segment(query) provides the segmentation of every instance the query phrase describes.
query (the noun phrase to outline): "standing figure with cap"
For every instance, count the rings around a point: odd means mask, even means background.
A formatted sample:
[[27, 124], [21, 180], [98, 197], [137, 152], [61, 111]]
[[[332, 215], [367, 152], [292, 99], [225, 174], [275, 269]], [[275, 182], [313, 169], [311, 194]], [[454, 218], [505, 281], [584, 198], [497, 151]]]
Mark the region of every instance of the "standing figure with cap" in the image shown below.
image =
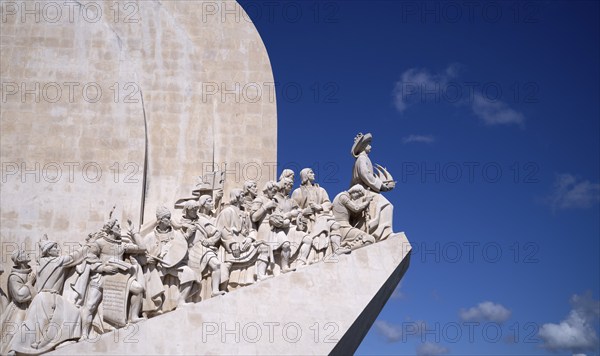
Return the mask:
[[27, 309], [36, 293], [34, 286], [35, 280], [35, 276], [29, 264], [30, 260], [29, 256], [21, 249], [14, 251], [11, 257], [14, 265], [8, 278], [8, 296], [10, 303], [4, 311], [0, 318], [0, 324], [1, 328], [0, 337], [2, 344], [0, 348], [0, 354], [4, 355], [9, 352], [14, 334], [26, 317]]
[[351, 150], [351, 154], [356, 158], [352, 174], [351, 187], [358, 184], [365, 188], [368, 195], [373, 197], [373, 201], [364, 215], [364, 221], [351, 221], [352, 225], [362, 229], [374, 237], [378, 241], [386, 239], [393, 234], [393, 205], [380, 193], [392, 190], [395, 186], [395, 182], [387, 170], [383, 167], [376, 165], [377, 172], [375, 172], [374, 167], [368, 155], [371, 151], [372, 136], [370, 133], [364, 134], [360, 133], [354, 138], [354, 143]]
[[9, 350], [21, 354], [38, 354], [48, 352], [63, 342], [79, 340], [81, 334], [81, 317], [80, 312], [75, 305], [67, 301], [62, 295], [65, 279], [70, 269], [80, 263], [85, 256], [80, 249], [69, 254], [60, 256], [57, 242], [48, 240], [46, 234], [39, 244], [41, 255], [37, 269], [37, 279], [35, 285], [37, 293], [33, 299], [27, 312], [23, 326], [18, 329]]
[[218, 296], [226, 293], [219, 289], [221, 282], [221, 261], [217, 255], [220, 244], [221, 236], [221, 232], [215, 225], [215, 218], [211, 217], [214, 206], [213, 198], [209, 195], [201, 195], [198, 201], [198, 217], [195, 223], [195, 234], [191, 239], [191, 247], [189, 250], [189, 265], [201, 276], [208, 268], [211, 272], [211, 297]]
[[[163, 206], [159, 206], [156, 211], [156, 224], [152, 232], [144, 237], [141, 242], [146, 250], [146, 297], [155, 301], [164, 300], [159, 310], [166, 312], [182, 306], [187, 303], [189, 298], [193, 296], [197, 290], [198, 275], [187, 265], [188, 249], [188, 243], [180, 230], [175, 228], [172, 223], [170, 210]], [[162, 282], [162, 288], [159, 288], [157, 276]]]

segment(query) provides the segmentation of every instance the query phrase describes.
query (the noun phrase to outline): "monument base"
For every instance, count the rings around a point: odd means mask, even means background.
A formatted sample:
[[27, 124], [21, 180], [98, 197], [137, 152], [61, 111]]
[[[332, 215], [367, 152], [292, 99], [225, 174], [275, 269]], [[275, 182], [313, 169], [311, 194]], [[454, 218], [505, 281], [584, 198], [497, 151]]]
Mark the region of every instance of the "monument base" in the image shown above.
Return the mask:
[[311, 265], [297, 271], [278, 276], [235, 291], [223, 296], [217, 297], [195, 304], [190, 304], [175, 311], [110, 332], [92, 340], [84, 340], [57, 350], [55, 354], [101, 354], [144, 355], [169, 354], [308, 354], [350, 354], [354, 353], [409, 266], [411, 247], [404, 233], [398, 233], [385, 240], [354, 251], [350, 255], [330, 256], [328, 260]]

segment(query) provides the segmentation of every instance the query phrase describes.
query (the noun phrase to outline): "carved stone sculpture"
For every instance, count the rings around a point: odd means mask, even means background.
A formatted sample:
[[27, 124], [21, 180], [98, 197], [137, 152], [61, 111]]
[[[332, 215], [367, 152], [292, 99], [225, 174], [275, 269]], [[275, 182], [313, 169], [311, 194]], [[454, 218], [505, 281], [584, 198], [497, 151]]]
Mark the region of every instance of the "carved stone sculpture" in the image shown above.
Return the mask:
[[[296, 267], [307, 265], [307, 260], [312, 244], [312, 239], [309, 238], [307, 232], [307, 226], [301, 215], [301, 210], [297, 202], [289, 196], [293, 187], [293, 181], [291, 177], [283, 177], [279, 183], [279, 190], [275, 195], [273, 199], [277, 202], [277, 210], [283, 217], [283, 219], [290, 222], [288, 225], [283, 228], [290, 246], [290, 260], [296, 258], [297, 262]], [[285, 272], [283, 262], [283, 248], [282, 251], [282, 271]]]
[[43, 239], [40, 243], [41, 255], [37, 269], [37, 279], [35, 285], [37, 293], [33, 299], [27, 313], [22, 327], [18, 328], [10, 347], [11, 351], [24, 354], [37, 354], [46, 352], [66, 341], [79, 339], [81, 335], [81, 316], [79, 310], [62, 296], [63, 287], [69, 268], [73, 267], [82, 262], [84, 256], [81, 250], [77, 250], [70, 254], [61, 256], [59, 254], [58, 246], [55, 242]]
[[[117, 219], [110, 218], [103, 226], [95, 241], [101, 251], [99, 257], [101, 261], [118, 269], [118, 274], [106, 275], [103, 281], [103, 320], [114, 326], [121, 327], [126, 325], [128, 321], [135, 322], [143, 320], [141, 313], [144, 288], [142, 284], [143, 278], [142, 269], [136, 258], [128, 256], [132, 254], [145, 253], [145, 250], [132, 241], [135, 237], [131, 223], [128, 232], [129, 236], [122, 236], [120, 224]], [[129, 304], [128, 309], [123, 307]]]
[[[312, 242], [313, 251], [315, 252], [314, 258], [309, 259], [316, 262], [324, 259], [329, 250], [337, 255], [351, 253], [351, 250], [340, 243], [342, 239], [340, 229], [340, 225], [336, 220], [331, 210], [333, 206], [331, 202], [324, 202], [322, 206], [323, 211], [316, 217], [309, 236]], [[331, 245], [331, 249], [327, 248]]]
[[[191, 296], [197, 292], [199, 277], [187, 264], [189, 242], [180, 231], [173, 227], [171, 220], [171, 212], [165, 207], [159, 207], [156, 211], [156, 225], [152, 232], [143, 238], [143, 242], [148, 252], [146, 257], [149, 267], [145, 277], [147, 286], [146, 296], [154, 296], [155, 301], [158, 292], [156, 276], [158, 275], [162, 283], [164, 294], [163, 303], [161, 307], [162, 312], [169, 311], [186, 303]], [[195, 223], [197, 219], [197, 202], [193, 201], [195, 208], [191, 209], [187, 203], [186, 216], [192, 219], [192, 214], [195, 219], [186, 221], [186, 226], [193, 232], [196, 228]], [[155, 287], [149, 289], [150, 285]]]
[[219, 289], [221, 282], [221, 262], [217, 254], [220, 245], [221, 233], [215, 226], [215, 219], [211, 216], [214, 207], [212, 198], [208, 195], [202, 195], [198, 200], [199, 210], [198, 218], [195, 224], [195, 233], [191, 243], [192, 246], [189, 251], [189, 265], [201, 276], [208, 267], [211, 272], [211, 296], [218, 296], [226, 293]]
[[332, 238], [332, 246], [336, 254], [343, 253], [341, 247], [348, 247], [355, 249], [367, 244], [375, 242], [375, 238], [365, 231], [355, 227], [352, 223], [354, 221], [365, 221], [366, 210], [373, 199], [372, 195], [365, 195], [365, 190], [361, 185], [356, 184], [347, 191], [340, 192], [334, 199], [332, 209], [336, 220], [340, 227], [341, 243], [336, 242]]
[[[322, 204], [330, 201], [328, 194], [325, 189], [319, 186], [315, 181], [315, 174], [311, 168], [305, 168], [300, 171], [301, 183], [300, 187], [294, 190], [292, 197], [297, 203], [300, 208], [304, 209], [303, 215], [313, 215], [312, 223], [314, 223], [314, 217], [322, 212], [323, 209]], [[308, 230], [310, 233], [312, 224], [310, 224]]]
[[[392, 235], [391, 215], [393, 206], [380, 193], [395, 188], [395, 182], [385, 168], [376, 165], [376, 174], [369, 158], [371, 134], [356, 136], [352, 154], [356, 157], [351, 188], [338, 194], [331, 203], [327, 191], [315, 183], [315, 174], [309, 167], [300, 172], [301, 186], [292, 193], [294, 172], [288, 169], [283, 171], [278, 182], [270, 181], [265, 184], [262, 195], [258, 195], [255, 181], [246, 181], [243, 189], [232, 189], [228, 205], [215, 209], [215, 202], [222, 199], [222, 189], [213, 189], [186, 201], [179, 200], [175, 205], [183, 208], [181, 221], [174, 221], [168, 208], [162, 206], [156, 209], [156, 222], [144, 226], [145, 236], [134, 232], [133, 223], [129, 219], [127, 232], [123, 234], [118, 220], [111, 217], [97, 233], [89, 234], [82, 249], [63, 256], [59, 256], [57, 243], [45, 240], [40, 242], [41, 257], [38, 262], [37, 279], [29, 266], [29, 259], [23, 251], [14, 252], [12, 258], [15, 265], [8, 279], [8, 297], [2, 293], [1, 335], [3, 342], [0, 353], [38, 354], [49, 351], [62, 344], [89, 338], [93, 330], [100, 334], [177, 308], [187, 303], [224, 294], [229, 291], [321, 261], [329, 255], [349, 254], [352, 250], [386, 239]], [[198, 292], [201, 284], [206, 288], [201, 297]]]
[[[336, 241], [337, 246], [339, 246], [339, 224], [335, 224], [335, 220], [330, 212], [331, 204], [328, 194], [325, 189], [319, 186], [315, 181], [315, 174], [311, 168], [305, 168], [300, 171], [301, 186], [292, 192], [292, 199], [294, 199], [302, 210], [302, 216], [306, 219], [307, 231], [312, 242], [312, 246], [317, 254], [316, 260], [323, 258], [331, 240], [331, 235]], [[310, 249], [302, 245], [300, 253], [299, 260], [305, 263], [309, 258]], [[338, 247], [336, 250], [340, 253], [345, 253], [349, 251], [344, 248]]]
[[[249, 212], [242, 209], [243, 193], [241, 189], [233, 189], [230, 193], [230, 201], [217, 217], [216, 226], [221, 232], [221, 253], [223, 265], [221, 280], [226, 287], [224, 288], [248, 285], [255, 282], [255, 273], [259, 280], [266, 279], [266, 267], [270, 250], [267, 244], [257, 240], [257, 231], [255, 230], [251, 221]], [[259, 269], [264, 265], [264, 269]]]
[[[84, 303], [84, 296], [81, 296], [78, 305], [83, 304], [81, 308], [83, 326], [83, 333], [82, 337], [88, 338], [92, 329], [93, 322], [103, 297], [103, 275], [113, 275], [118, 272], [118, 268], [106, 262], [100, 261], [100, 248], [97, 243], [91, 242], [86, 245], [87, 249], [86, 257], [82, 264], [76, 267], [77, 272], [86, 277], [81, 278], [80, 284], [87, 280], [87, 289]], [[103, 328], [99, 331], [103, 332]]]
[[34, 287], [35, 277], [29, 264], [30, 260], [27, 254], [22, 250], [16, 250], [11, 257], [14, 265], [8, 278], [8, 300], [10, 302], [0, 317], [0, 339], [2, 342], [0, 349], [0, 354], [5, 355], [10, 351], [12, 343], [13, 337], [23, 321], [25, 320], [27, 309], [36, 292]]
[[351, 154], [356, 158], [352, 173], [351, 186], [358, 184], [365, 188], [368, 196], [373, 196], [373, 201], [368, 210], [366, 223], [368, 227], [368, 232], [375, 237], [378, 241], [388, 238], [393, 232], [393, 206], [380, 192], [391, 191], [395, 186], [395, 182], [387, 170], [377, 164], [377, 174], [375, 173], [372, 162], [368, 156], [371, 150], [372, 135], [369, 133], [365, 134], [359, 133], [355, 138], [354, 143], [351, 150]]
[[266, 257], [271, 268], [275, 262], [273, 255], [275, 251], [280, 252], [281, 257], [280, 262], [281, 272], [286, 273], [292, 271], [289, 264], [292, 252], [291, 245], [286, 234], [286, 230], [289, 226], [290, 222], [278, 208], [278, 203], [275, 197], [279, 190], [279, 186], [275, 181], [270, 181], [265, 184], [263, 191], [263, 195], [259, 195], [254, 201], [251, 210], [251, 216], [252, 220], [257, 226], [257, 240], [265, 242], [269, 247], [268, 255], [259, 260], [257, 266], [259, 280], [265, 279], [267, 271], [267, 263], [262, 260]]

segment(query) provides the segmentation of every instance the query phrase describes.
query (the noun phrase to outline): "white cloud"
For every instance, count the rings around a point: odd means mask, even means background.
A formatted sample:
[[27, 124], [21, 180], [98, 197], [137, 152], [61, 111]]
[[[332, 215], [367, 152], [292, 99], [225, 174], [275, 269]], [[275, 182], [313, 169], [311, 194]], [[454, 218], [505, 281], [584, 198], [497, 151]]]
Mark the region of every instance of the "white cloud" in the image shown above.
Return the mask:
[[388, 342], [395, 342], [401, 339], [402, 333], [399, 327], [382, 320], [376, 320], [375, 323], [376, 330], [384, 336]]
[[425, 143], [429, 144], [435, 142], [435, 137], [432, 135], [416, 135], [412, 134], [408, 136], [403, 138], [402, 141], [404, 144], [416, 142], [419, 143]]
[[425, 321], [421, 320], [414, 320], [416, 321], [407, 320], [400, 325], [394, 324], [381, 320], [377, 320], [374, 325], [377, 331], [389, 342], [396, 342], [402, 340], [403, 343], [410, 337], [420, 337], [427, 329], [427, 325]]
[[393, 93], [394, 97], [394, 103], [397, 110], [402, 113], [412, 104], [419, 100], [424, 101], [420, 90], [427, 90], [425, 91], [435, 90], [439, 93], [441, 87], [446, 85], [450, 80], [458, 75], [460, 68], [460, 64], [450, 64], [443, 73], [433, 74], [426, 69], [418, 68], [411, 68], [402, 73], [401, 80], [396, 83]]
[[420, 356], [434, 356], [446, 354], [449, 352], [449, 348], [443, 347], [439, 345], [428, 342], [420, 344], [417, 348], [416, 353], [416, 354]]
[[480, 119], [487, 125], [497, 125], [516, 124], [520, 126], [524, 125], [525, 115], [513, 109], [499, 98], [494, 100], [485, 97], [482, 90], [473, 89], [471, 85], [457, 81], [462, 68], [460, 64], [451, 64], [443, 71], [439, 73], [434, 73], [424, 68], [411, 68], [403, 72], [399, 81], [395, 83], [393, 94], [395, 107], [402, 115], [408, 107], [417, 103], [445, 102], [463, 106], [468, 105], [476, 117]]
[[494, 303], [489, 301], [484, 302], [480, 303], [476, 306], [468, 309], [461, 309], [459, 313], [460, 318], [464, 321], [485, 321], [501, 323], [509, 319], [511, 315], [511, 311], [499, 304]]
[[593, 183], [588, 180], [583, 181], [570, 174], [558, 174], [555, 180], [553, 193], [547, 200], [554, 210], [574, 208], [587, 208], [591, 207], [596, 203], [600, 201], [600, 183]]
[[566, 319], [557, 324], [551, 323], [544, 324], [540, 327], [539, 336], [544, 342], [542, 346], [551, 351], [556, 351], [567, 350], [574, 353], [597, 350], [600, 346], [598, 336], [593, 326], [597, 321], [600, 315], [600, 301], [593, 299], [591, 293], [589, 292], [582, 296], [574, 295], [571, 299], [572, 309]]
[[512, 109], [505, 103], [499, 100], [493, 100], [486, 98], [478, 92], [473, 95], [473, 99], [471, 106], [473, 113], [487, 125], [514, 124], [523, 125], [525, 118], [523, 114]]

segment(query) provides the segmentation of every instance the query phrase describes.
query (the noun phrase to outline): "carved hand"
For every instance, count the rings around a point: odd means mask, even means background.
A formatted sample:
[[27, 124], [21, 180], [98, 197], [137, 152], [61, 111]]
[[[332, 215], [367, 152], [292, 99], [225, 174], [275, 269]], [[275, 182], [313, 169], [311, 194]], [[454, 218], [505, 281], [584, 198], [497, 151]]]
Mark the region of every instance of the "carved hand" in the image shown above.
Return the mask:
[[29, 273], [27, 277], [27, 284], [33, 285], [35, 283], [36, 279], [37, 278], [35, 273], [33, 271]]
[[316, 204], [311, 202], [310, 205], [311, 209], [316, 212], [319, 212], [323, 210], [321, 205], [320, 204]]
[[114, 266], [109, 265], [105, 265], [103, 268], [103, 272], [109, 274], [116, 274], [118, 272], [118, 268]]
[[241, 251], [246, 251], [251, 246], [252, 240], [251, 238], [247, 237], [246, 237], [243, 242], [241, 247]]

